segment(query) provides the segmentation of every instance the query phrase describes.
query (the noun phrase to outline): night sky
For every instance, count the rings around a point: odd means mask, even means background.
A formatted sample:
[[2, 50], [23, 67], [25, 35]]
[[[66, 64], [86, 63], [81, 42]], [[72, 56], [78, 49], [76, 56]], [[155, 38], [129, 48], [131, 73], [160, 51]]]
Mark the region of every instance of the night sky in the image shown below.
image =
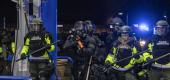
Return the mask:
[[[58, 23], [61, 24], [73, 24], [75, 21], [80, 20], [87, 20], [87, 19], [91, 20], [96, 24], [106, 24], [106, 20], [110, 17], [113, 16], [117, 16], [118, 11], [119, 12], [123, 12], [125, 16], [121, 16], [124, 18], [124, 22], [125, 21], [127, 13], [128, 13], [129, 19], [129, 23], [131, 24], [141, 22], [145, 22], [151, 24], [155, 23], [158, 19], [162, 19], [165, 14], [169, 17], [170, 15], [170, 7], [169, 9], [170, 1], [168, 0], [58, 0], [57, 6], [58, 16]], [[0, 0], [0, 26], [2, 26], [3, 22], [3, 17], [6, 17], [6, 22], [10, 24], [16, 24], [16, 4], [14, 3], [10, 0]]]
[[0, 11], [1, 9], [0, 14], [0, 29], [3, 25], [3, 18], [5, 17], [6, 18], [6, 22], [7, 26], [14, 25], [16, 25], [17, 21], [17, 15], [16, 17], [17, 13], [16, 8], [16, 4], [10, 0], [0, 0]]
[[164, 14], [166, 14], [168, 17], [170, 13], [170, 9], [168, 6], [170, 5], [170, 1], [168, 0], [58, 0], [58, 22], [61, 24], [71, 24], [78, 20], [84, 20], [88, 19], [93, 20], [95, 24], [105, 24], [108, 17], [115, 16], [116, 16], [118, 12], [122, 12], [126, 14], [122, 17], [125, 18], [125, 15], [128, 14], [129, 18], [129, 23], [132, 24], [132, 23], [145, 22], [151, 24], [155, 23], [158, 19], [162, 19]]

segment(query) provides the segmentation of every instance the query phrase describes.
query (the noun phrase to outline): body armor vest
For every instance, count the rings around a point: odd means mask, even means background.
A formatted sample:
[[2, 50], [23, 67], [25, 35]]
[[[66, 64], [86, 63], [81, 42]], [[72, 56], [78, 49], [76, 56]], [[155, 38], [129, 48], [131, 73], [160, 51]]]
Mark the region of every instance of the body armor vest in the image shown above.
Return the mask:
[[[29, 48], [29, 53], [30, 53], [41, 48], [45, 46], [45, 42], [44, 38], [45, 38], [43, 34], [42, 33], [38, 33], [38, 34], [33, 33], [29, 36], [30, 40], [30, 41], [29, 45], [30, 43]], [[44, 55], [46, 50], [45, 49], [40, 51], [39, 51], [31, 55], [34, 57], [39, 57]]]
[[[168, 37], [158, 37], [158, 36], [154, 38], [153, 45], [154, 43], [153, 50], [153, 57], [155, 58], [159, 57], [168, 53], [170, 53], [170, 38]], [[170, 56], [167, 56], [157, 61], [157, 63], [162, 64], [166, 64], [170, 62]]]
[[[117, 46], [116, 59], [118, 61], [122, 59], [126, 58], [133, 55], [132, 52], [133, 44], [134, 46], [133, 40], [129, 40], [129, 41], [124, 43], [123, 41], [123, 43], [120, 41], [118, 41]], [[130, 59], [117, 63], [116, 64], [122, 67], [123, 67], [129, 64], [131, 59]]]

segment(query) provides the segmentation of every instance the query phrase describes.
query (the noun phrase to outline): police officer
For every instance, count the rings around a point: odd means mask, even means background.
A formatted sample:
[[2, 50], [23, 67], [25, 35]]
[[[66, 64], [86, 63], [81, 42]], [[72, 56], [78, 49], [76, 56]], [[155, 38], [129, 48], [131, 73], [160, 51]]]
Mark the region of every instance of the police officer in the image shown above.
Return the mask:
[[[3, 46], [2, 48], [3, 44], [3, 40], [1, 37], [0, 46], [0, 64], [1, 62], [0, 67], [0, 75], [4, 75], [5, 69], [5, 55], [7, 55], [3, 53]], [[4, 28], [2, 31], [1, 29], [1, 35], [0, 36], [3, 37], [5, 34]]]
[[108, 25], [109, 32], [112, 32], [107, 34], [109, 35], [106, 37], [106, 45], [107, 43], [109, 50], [112, 46], [111, 45], [113, 41], [114, 43], [115, 39], [116, 41], [118, 37], [118, 33], [120, 29], [124, 24], [123, 20], [122, 19], [118, 17], [113, 17], [115, 18], [111, 18], [108, 22], [107, 27]]
[[[169, 31], [168, 33], [169, 29], [169, 25], [167, 21], [163, 20], [160, 20], [156, 23], [155, 30], [152, 40], [148, 45], [148, 48], [149, 52], [144, 53], [143, 57], [144, 57], [146, 61], [150, 61], [150, 59], [155, 58], [157, 58], [170, 52], [170, 42]], [[150, 70], [151, 70], [149, 76], [150, 79], [148, 80], [170, 80], [170, 56], [165, 56], [167, 57], [164, 57], [158, 60], [154, 63], [151, 65]]]
[[2, 30], [1, 38], [1, 42], [0, 46], [1, 44], [0, 50], [1, 62], [2, 60], [0, 67], [1, 65], [0, 70], [1, 73], [0, 74], [3, 75], [10, 75], [11, 73], [10, 74], [11, 70], [11, 63], [13, 54], [15, 51], [15, 47], [14, 36], [12, 36], [10, 32], [5, 29]]
[[118, 17], [113, 17], [115, 18], [110, 18], [107, 23], [107, 28], [108, 30], [105, 42], [106, 46], [107, 53], [109, 53], [109, 51], [111, 48], [114, 41], [116, 41], [119, 35], [119, 31], [120, 29], [124, 24], [124, 23], [122, 19]]
[[[51, 61], [50, 57], [49, 52], [53, 51], [55, 49], [54, 45], [51, 45], [52, 39], [50, 35], [46, 31], [42, 30], [43, 25], [41, 19], [37, 18], [34, 18], [31, 25], [31, 30], [25, 37], [25, 42], [21, 52], [21, 58], [25, 59], [25, 57], [27, 54], [29, 55], [28, 60], [29, 58], [29, 71], [33, 80], [49, 80], [52, 73], [53, 67], [52, 61]], [[28, 53], [30, 53], [34, 51], [43, 47], [45, 46], [50, 46], [46, 49], [42, 50], [30, 55]]]
[[93, 21], [87, 20], [85, 22], [85, 26], [87, 35], [85, 39], [85, 43], [88, 43], [87, 47], [88, 46], [92, 49], [91, 52], [93, 50], [97, 52], [92, 52], [92, 54], [90, 55], [92, 55], [96, 58], [97, 58], [98, 61], [101, 62], [103, 58], [104, 61], [104, 55], [105, 51], [104, 53], [105, 50], [103, 50], [104, 42], [99, 39], [99, 37], [94, 34], [95, 32], [95, 25], [91, 22]]
[[85, 34], [84, 23], [83, 21], [76, 21], [73, 28], [69, 31], [69, 34], [66, 41], [65, 42], [64, 46], [62, 47], [65, 49], [71, 47], [69, 46], [73, 46], [73, 44], [76, 44], [76, 39], [77, 37], [84, 38]]
[[[119, 39], [117, 40], [113, 43], [113, 47], [112, 47], [110, 52], [107, 57], [105, 61], [106, 67], [111, 67], [112, 65], [112, 68], [110, 69], [114, 68], [119, 70], [117, 71], [119, 72], [115, 73], [116, 80], [136, 80], [135, 76], [131, 74], [131, 72], [127, 70], [132, 69], [135, 63], [135, 58], [131, 58], [121, 62], [116, 62], [118, 61], [125, 58], [133, 55], [137, 53], [136, 41], [133, 36], [132, 38], [130, 35], [130, 27], [125, 25], [126, 26], [121, 27], [120, 30], [121, 35], [117, 38]], [[107, 73], [112, 74], [112, 72], [112, 70], [107, 70], [110, 71]], [[112, 75], [109, 77], [114, 76]], [[111, 80], [113, 79], [108, 79]]]
[[82, 21], [76, 21], [73, 28], [69, 31], [69, 35], [68, 35], [67, 39], [64, 44], [63, 47], [65, 50], [69, 51], [70, 55], [69, 55], [74, 61], [73, 66], [73, 70], [72, 70], [73, 72], [74, 80], [81, 80], [81, 78], [80, 74], [83, 73], [82, 65], [84, 64], [83, 62], [84, 56], [80, 56], [83, 55], [82, 52], [85, 44], [84, 43], [85, 31], [84, 22]]
[[8, 75], [12, 74], [10, 73], [11, 71], [11, 64], [16, 48], [14, 35], [11, 35], [13, 34], [7, 31], [6, 32], [6, 36], [5, 34], [2, 38], [3, 49], [3, 53], [7, 54], [3, 57], [5, 57], [5, 62], [6, 62], [5, 66], [6, 66], [4, 70], [5, 70], [5, 74]]
[[[95, 25], [91, 22], [93, 21], [88, 20], [84, 21], [85, 25], [86, 33], [87, 34], [84, 41], [85, 43], [84, 53], [83, 51], [84, 55], [85, 57], [86, 55], [86, 61], [85, 59], [86, 63], [86, 67], [85, 69], [87, 70], [87, 66], [89, 66], [88, 69], [89, 70], [85, 72], [89, 72], [88, 71], [91, 73], [94, 73], [92, 72], [91, 71], [91, 65], [100, 63], [100, 61], [101, 63], [103, 59], [104, 61], [104, 51], [102, 47], [103, 47], [104, 43], [105, 42], [103, 42], [94, 34], [95, 32]], [[91, 74], [87, 74], [87, 76], [89, 75]], [[88, 77], [85, 78], [89, 79]]]

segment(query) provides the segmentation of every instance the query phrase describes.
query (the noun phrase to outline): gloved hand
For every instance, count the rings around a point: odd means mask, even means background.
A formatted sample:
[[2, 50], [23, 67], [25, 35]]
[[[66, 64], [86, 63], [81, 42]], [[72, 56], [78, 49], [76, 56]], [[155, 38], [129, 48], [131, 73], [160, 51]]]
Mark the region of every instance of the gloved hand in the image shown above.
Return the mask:
[[143, 66], [143, 68], [150, 68], [150, 67], [154, 61], [153, 59], [147, 58], [146, 61], [147, 61]]
[[21, 59], [26, 59], [26, 55], [24, 53], [22, 54], [21, 55]]
[[111, 73], [111, 69], [110, 71], [111, 67], [112, 67], [110, 62], [106, 62], [104, 66], [103, 71], [107, 74]]
[[147, 58], [147, 62], [149, 63], [153, 63], [154, 62], [153, 59]]
[[111, 67], [111, 63], [107, 61], [105, 64], [106, 65], [104, 66], [108, 68]]
[[49, 44], [46, 45], [47, 48], [45, 49], [50, 49], [51, 47], [51, 45]]
[[136, 55], [138, 54], [134, 55], [135, 60], [136, 59], [140, 59], [140, 55]]

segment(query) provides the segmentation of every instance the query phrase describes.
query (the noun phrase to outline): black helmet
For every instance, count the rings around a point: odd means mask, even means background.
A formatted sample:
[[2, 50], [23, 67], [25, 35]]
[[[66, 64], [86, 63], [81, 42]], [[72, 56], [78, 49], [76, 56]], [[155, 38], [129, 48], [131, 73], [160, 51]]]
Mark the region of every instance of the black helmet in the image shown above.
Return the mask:
[[122, 19], [118, 17], [113, 17], [115, 18], [111, 18], [108, 20], [108, 24], [117, 25], [124, 25], [124, 23]]
[[84, 25], [83, 21], [78, 21], [76, 22], [75, 22], [74, 26], [75, 30], [84, 30]]
[[117, 31], [121, 28], [119, 27], [122, 27], [124, 24], [123, 20], [121, 18], [117, 17], [113, 18], [110, 18], [107, 23], [109, 28], [111, 28]]
[[42, 28], [42, 24], [43, 24], [41, 19], [39, 18], [33, 18], [32, 22], [31, 23], [30, 30], [33, 31], [40, 31]]
[[168, 22], [164, 20], [161, 20], [157, 21], [155, 28], [155, 33], [156, 35], [160, 35], [160, 36], [164, 35], [168, 32], [169, 26]]
[[130, 26], [125, 25], [120, 28], [120, 33], [121, 39], [126, 40], [129, 38], [130, 34], [131, 31]]
[[94, 32], [94, 27], [93, 23], [89, 20], [87, 20], [83, 23], [85, 24], [86, 32], [90, 33], [88, 32]]
[[167, 21], [163, 20], [159, 20], [158, 22], [157, 20], [156, 27], [165, 27], [163, 26], [168, 27], [169, 27], [169, 25]]

